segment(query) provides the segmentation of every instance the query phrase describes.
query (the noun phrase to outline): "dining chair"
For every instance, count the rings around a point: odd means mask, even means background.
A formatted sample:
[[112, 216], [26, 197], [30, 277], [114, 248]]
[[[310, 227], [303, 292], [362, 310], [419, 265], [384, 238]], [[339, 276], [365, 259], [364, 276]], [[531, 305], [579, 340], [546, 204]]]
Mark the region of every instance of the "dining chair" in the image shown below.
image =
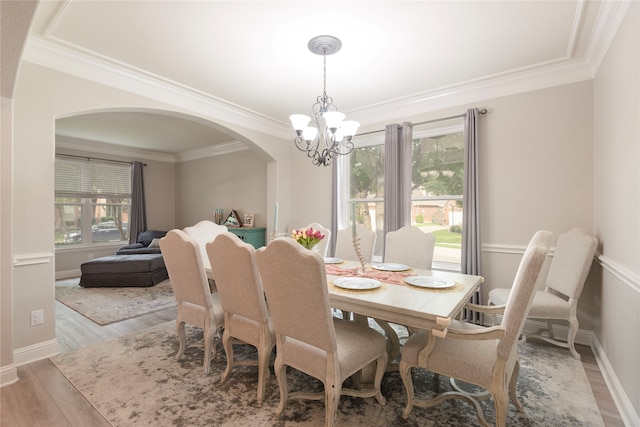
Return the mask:
[[[581, 228], [574, 228], [559, 236], [545, 282], [545, 289], [535, 292], [528, 318], [546, 320], [546, 328], [541, 328], [536, 333], [524, 334], [525, 339], [539, 339], [557, 346], [568, 348], [573, 356], [580, 361], [581, 357], [575, 348], [575, 340], [579, 327], [577, 316], [577, 305], [592, 263], [599, 240]], [[490, 291], [488, 295], [488, 302], [498, 306], [506, 304], [510, 293], [510, 289], [497, 288]], [[553, 325], [556, 320], [568, 321], [569, 327], [566, 341], [561, 341], [554, 336]]]
[[[211, 265], [206, 250], [206, 244], [211, 241], [212, 241], [220, 234], [228, 231], [227, 226], [216, 224], [215, 222], [207, 220], [202, 220], [192, 226], [184, 227], [184, 232], [195, 240], [201, 253], [202, 258], [206, 271], [210, 271]], [[211, 279], [213, 278], [209, 277], [207, 278]]]
[[[488, 397], [492, 397], [495, 408], [496, 426], [503, 427], [506, 423], [509, 398], [520, 412], [525, 411], [516, 396], [516, 385], [519, 368], [517, 345], [532, 299], [536, 281], [546, 256], [552, 233], [548, 231], [538, 231], [533, 236], [522, 258], [514, 280], [511, 293], [505, 307], [485, 306], [469, 304], [470, 309], [487, 313], [503, 313], [502, 323], [496, 326], [485, 327], [456, 320], [452, 321], [444, 338], [435, 337], [424, 330], [410, 337], [403, 347], [399, 369], [407, 394], [407, 403], [402, 414], [407, 419], [413, 407], [433, 407], [450, 398], [460, 398], [472, 404], [482, 425], [488, 425], [478, 399]], [[441, 393], [429, 400], [416, 399], [411, 372], [412, 367], [416, 367], [449, 377], [453, 387], [453, 391]], [[462, 390], [456, 381], [461, 381], [481, 387], [488, 392], [482, 395], [469, 393]]]
[[331, 230], [325, 227], [318, 223], [313, 222], [301, 228], [307, 229], [312, 228], [315, 230], [319, 230], [325, 237], [316, 246], [321, 256], [326, 257], [329, 246], [329, 243], [331, 235]]
[[[353, 246], [352, 229], [350, 228], [338, 230], [336, 237], [335, 257], [351, 261], [359, 261], [359, 258]], [[373, 254], [377, 237], [376, 232], [367, 228], [361, 224], [357, 224], [356, 232], [360, 240], [360, 246], [365, 262], [370, 263], [373, 257]]]
[[420, 269], [431, 270], [435, 244], [435, 239], [432, 233], [426, 233], [414, 226], [405, 226], [395, 231], [388, 232], [385, 237], [384, 262], [397, 263], [401, 263], [411, 267]]
[[[274, 368], [280, 391], [280, 401], [276, 412], [278, 417], [282, 415], [290, 398], [325, 400], [326, 426], [334, 426], [337, 418], [337, 409], [341, 395], [361, 397], [374, 397], [382, 406], [387, 402], [381, 392], [380, 385], [387, 362], [386, 341], [383, 335], [363, 324], [332, 317], [324, 262], [320, 254], [305, 249], [291, 239], [276, 239], [267, 246], [258, 250], [256, 256], [276, 337], [276, 358]], [[324, 385], [324, 392], [317, 393], [303, 392], [288, 393], [287, 372], [288, 366], [319, 379]], [[343, 381], [372, 362], [376, 362], [375, 376], [372, 387], [360, 389], [343, 388]]]
[[[227, 359], [226, 368], [221, 377], [221, 383], [226, 380], [234, 366], [247, 365], [258, 366], [258, 381], [257, 402], [258, 406], [262, 405], [265, 392], [265, 384], [270, 372], [268, 366], [275, 343], [275, 336], [272, 331], [259, 271], [255, 257], [255, 248], [251, 245], [243, 242], [234, 233], [224, 232], [216, 237], [214, 241], [207, 243], [206, 250], [210, 259], [216, 261], [211, 263], [212, 269], [224, 315], [224, 323], [225, 327], [222, 340]], [[241, 361], [234, 358], [233, 345], [234, 339], [255, 346], [258, 352], [258, 361]]]
[[196, 241], [183, 231], [178, 229], [170, 230], [160, 241], [160, 245], [167, 270], [177, 304], [177, 312], [176, 326], [179, 339], [179, 349], [176, 356], [178, 360], [184, 355], [185, 347], [185, 327], [186, 323], [202, 328], [204, 332], [204, 373], [209, 374], [211, 358], [216, 354], [215, 338], [224, 324], [223, 310], [217, 295], [211, 294], [200, 250]]
[[[404, 264], [412, 268], [431, 270], [435, 245], [435, 238], [432, 233], [424, 233], [420, 228], [413, 226], [405, 226], [395, 231], [387, 232], [385, 237], [384, 262]], [[418, 329], [403, 325], [406, 328], [409, 334], [418, 333]], [[386, 325], [382, 327], [386, 330]]]

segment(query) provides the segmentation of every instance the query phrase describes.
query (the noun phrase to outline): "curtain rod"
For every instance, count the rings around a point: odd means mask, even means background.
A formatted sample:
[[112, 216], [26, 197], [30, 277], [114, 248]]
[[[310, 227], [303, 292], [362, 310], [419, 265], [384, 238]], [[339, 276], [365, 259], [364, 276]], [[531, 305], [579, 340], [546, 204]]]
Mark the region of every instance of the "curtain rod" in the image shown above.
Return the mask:
[[[131, 161], [124, 161], [108, 159], [85, 156], [84, 156], [65, 154], [56, 154], [56, 156], [72, 157], [73, 158], [85, 159], [88, 161], [95, 160], [111, 162], [118, 163], [131, 164], [135, 163]], [[143, 167], [148, 165], [146, 163], [142, 163]]]
[[[457, 118], [461, 118], [466, 116], [466, 112], [465, 114], [461, 114], [447, 117], [430, 120], [417, 123], [414, 123], [413, 126], [417, 126], [420, 125], [433, 123]], [[357, 134], [357, 136], [360, 136], [383, 132], [385, 131], [385, 129], [381, 129], [381, 130], [370, 131], [368, 132]], [[487, 109], [481, 109], [480, 112], [481, 115], [487, 114]]]

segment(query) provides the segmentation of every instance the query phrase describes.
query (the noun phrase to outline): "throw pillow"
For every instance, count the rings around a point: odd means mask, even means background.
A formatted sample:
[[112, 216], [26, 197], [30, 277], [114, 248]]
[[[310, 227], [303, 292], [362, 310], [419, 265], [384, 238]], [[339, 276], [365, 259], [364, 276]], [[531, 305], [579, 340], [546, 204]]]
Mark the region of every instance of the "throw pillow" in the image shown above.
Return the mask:
[[154, 238], [151, 242], [148, 247], [150, 248], [154, 248], [159, 247], [159, 243], [160, 239], [158, 238]]

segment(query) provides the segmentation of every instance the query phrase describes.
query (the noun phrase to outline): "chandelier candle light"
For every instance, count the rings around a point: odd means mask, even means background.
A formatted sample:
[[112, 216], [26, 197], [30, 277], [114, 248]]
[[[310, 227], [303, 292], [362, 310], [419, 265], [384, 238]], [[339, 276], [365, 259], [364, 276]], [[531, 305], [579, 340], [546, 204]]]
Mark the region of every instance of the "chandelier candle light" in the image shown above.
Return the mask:
[[[339, 155], [347, 155], [354, 149], [352, 138], [356, 133], [359, 126], [359, 122], [344, 120], [345, 114], [341, 113], [333, 103], [333, 99], [327, 95], [326, 84], [326, 56], [338, 52], [341, 48], [342, 42], [334, 36], [322, 35], [313, 38], [308, 42], [308, 47], [311, 52], [323, 56], [323, 94], [316, 99], [316, 103], [312, 105], [312, 117], [301, 114], [292, 114], [290, 119], [297, 136], [294, 140], [295, 145], [299, 150], [304, 151], [316, 166], [329, 166], [332, 160]], [[315, 126], [308, 125], [313, 119]]]

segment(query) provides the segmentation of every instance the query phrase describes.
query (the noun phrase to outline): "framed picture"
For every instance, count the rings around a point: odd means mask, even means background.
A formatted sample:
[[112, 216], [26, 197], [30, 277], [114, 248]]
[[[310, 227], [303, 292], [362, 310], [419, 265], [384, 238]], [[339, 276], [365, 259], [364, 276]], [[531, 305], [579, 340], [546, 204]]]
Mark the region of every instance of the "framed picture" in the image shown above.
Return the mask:
[[243, 223], [238, 214], [237, 211], [232, 209], [230, 213], [224, 222], [223, 225], [231, 227], [242, 227]]
[[243, 226], [246, 227], [253, 227], [254, 225], [254, 214], [252, 213], [248, 214], [245, 214], [243, 220]]

